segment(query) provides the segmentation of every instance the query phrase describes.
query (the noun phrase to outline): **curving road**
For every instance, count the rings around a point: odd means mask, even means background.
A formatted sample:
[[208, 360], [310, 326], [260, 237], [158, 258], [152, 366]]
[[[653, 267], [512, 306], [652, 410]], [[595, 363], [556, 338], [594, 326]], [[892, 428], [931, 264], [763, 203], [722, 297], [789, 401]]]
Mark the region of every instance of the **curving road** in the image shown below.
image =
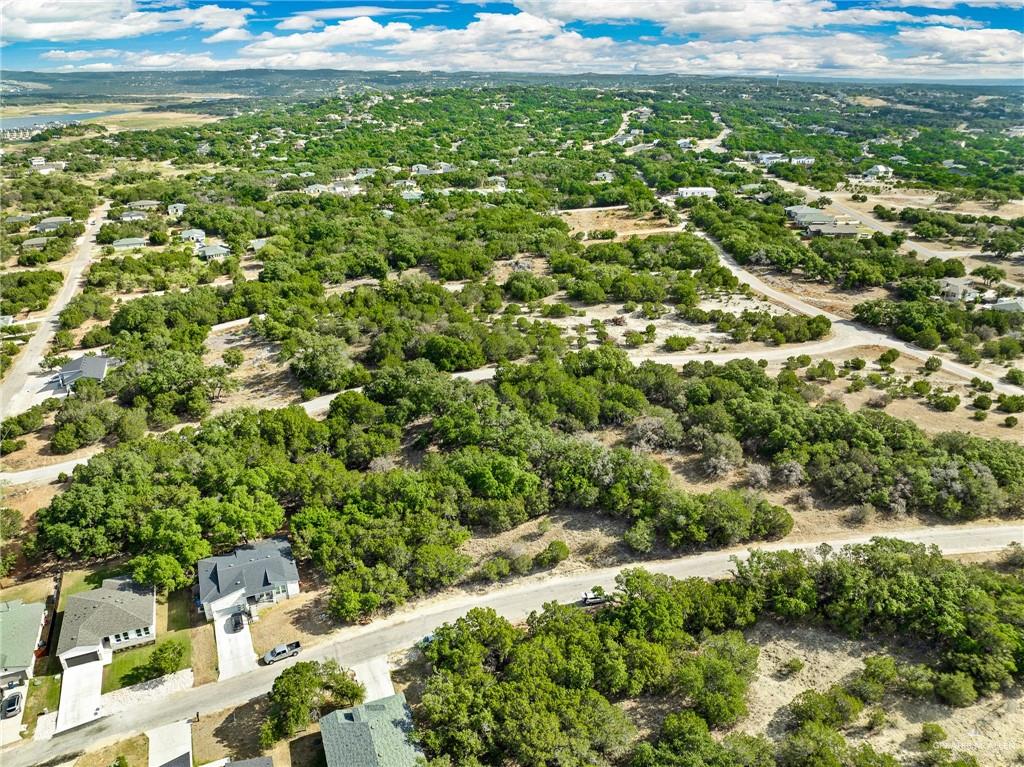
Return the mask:
[[90, 214], [83, 233], [76, 240], [73, 247], [74, 253], [61, 288], [52, 304], [38, 321], [37, 329], [20, 351], [0, 386], [0, 412], [4, 417], [22, 412], [53, 394], [43, 389], [50, 375], [39, 370], [39, 363], [45, 355], [52, 339], [59, 327], [59, 314], [77, 293], [84, 273], [91, 260], [96, 235], [105, 218], [111, 202], [107, 201], [96, 207]]
[[[677, 577], [727, 577], [732, 569], [731, 556], [746, 558], [746, 547], [690, 556], [566, 574], [532, 576], [484, 591], [457, 591], [432, 600], [408, 605], [391, 616], [368, 625], [346, 627], [331, 633], [327, 639], [299, 656], [304, 660], [336, 659], [345, 667], [405, 649], [446, 622], [453, 621], [475, 607], [489, 607], [510, 620], [519, 621], [549, 601], [572, 602], [593, 586], [613, 587], [615, 577], [626, 567], [641, 564], [648, 570]], [[30, 767], [44, 763], [56, 764], [75, 754], [100, 747], [168, 723], [236, 706], [268, 692], [281, 667], [262, 668], [221, 682], [204, 685], [168, 695], [159, 707], [139, 707], [56, 736], [52, 740], [25, 742], [4, 751], [3, 767]], [[941, 526], [892, 532], [889, 537], [938, 546], [947, 554], [965, 554], [999, 550], [1014, 541], [1024, 540], [1024, 525], [995, 526]], [[824, 542], [836, 546], [869, 541], [869, 534], [796, 543], [776, 542], [751, 547], [766, 550], [812, 550]], [[281, 668], [296, 661], [283, 661]]]

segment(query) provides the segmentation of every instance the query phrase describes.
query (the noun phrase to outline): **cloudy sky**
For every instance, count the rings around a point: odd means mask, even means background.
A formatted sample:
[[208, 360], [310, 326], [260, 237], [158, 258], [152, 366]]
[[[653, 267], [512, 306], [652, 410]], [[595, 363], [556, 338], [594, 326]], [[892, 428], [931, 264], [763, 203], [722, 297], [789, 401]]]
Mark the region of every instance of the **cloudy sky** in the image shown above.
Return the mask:
[[535, 0], [430, 2], [426, 0], [252, 0], [0, 0], [1, 65], [8, 70], [94, 71], [176, 69], [305, 68], [456, 70], [488, 71], [796, 75], [937, 80], [1024, 79], [1024, 0], [675, 0]]

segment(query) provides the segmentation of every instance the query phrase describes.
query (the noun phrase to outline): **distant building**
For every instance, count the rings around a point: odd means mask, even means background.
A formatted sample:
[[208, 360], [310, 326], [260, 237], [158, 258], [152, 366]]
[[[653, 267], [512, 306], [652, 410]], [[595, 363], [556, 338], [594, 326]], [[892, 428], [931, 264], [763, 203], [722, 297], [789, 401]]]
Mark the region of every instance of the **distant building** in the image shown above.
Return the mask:
[[404, 696], [400, 693], [351, 708], [331, 712], [320, 719], [321, 734], [327, 767], [414, 767], [421, 762], [422, 756], [410, 738], [413, 730], [412, 716]]
[[756, 159], [758, 163], [764, 166], [770, 166], [777, 163], [786, 162], [786, 157], [782, 153], [774, 152], [760, 152], [756, 154]]
[[19, 599], [0, 603], [0, 685], [18, 684], [32, 677], [36, 658], [35, 652], [38, 647], [45, 618], [45, 606], [41, 603], [24, 603]]
[[677, 146], [681, 149], [688, 150], [693, 149], [695, 145], [693, 139], [687, 138], [681, 138], [676, 141]]
[[157, 210], [162, 204], [156, 200], [138, 200], [126, 203], [126, 207], [127, 207], [133, 210]]
[[794, 205], [785, 208], [785, 212], [788, 218], [799, 227], [804, 228], [813, 225], [832, 224], [836, 222], [835, 217], [820, 209], [805, 205]]
[[198, 229], [188, 229], [181, 232], [179, 236], [181, 240], [199, 243], [204, 243], [206, 238], [206, 234], [204, 230]]
[[53, 231], [64, 225], [72, 223], [73, 219], [67, 216], [55, 216], [45, 218], [38, 222], [33, 228], [34, 231], [40, 232]]
[[966, 277], [951, 277], [938, 280], [940, 288], [939, 293], [939, 297], [948, 302], [968, 302], [977, 300], [981, 295], [974, 287], [974, 282], [972, 278]]
[[280, 538], [273, 538], [235, 549], [231, 553], [207, 558], [199, 561], [197, 566], [199, 599], [207, 619], [212, 620], [217, 616], [242, 611], [248, 611], [295, 596], [300, 592], [299, 575], [289, 542]]
[[880, 164], [875, 164], [864, 173], [865, 177], [874, 179], [889, 178], [892, 176], [893, 172], [892, 168], [886, 165]]
[[1009, 312], [1024, 312], [1024, 300], [1020, 299], [1005, 299], [996, 302], [991, 307], [994, 311]]
[[270, 238], [257, 238], [247, 241], [248, 249], [254, 252], [259, 252], [268, 242]]
[[119, 216], [119, 220], [123, 222], [141, 221], [146, 220], [148, 216], [145, 212], [132, 210], [134, 211], [126, 211]]
[[77, 380], [84, 378], [102, 382], [109, 371], [122, 363], [115, 358], [101, 355], [86, 355], [66, 363], [52, 380], [68, 392]]
[[101, 587], [69, 596], [65, 606], [56, 653], [64, 669], [95, 661], [110, 662], [114, 651], [156, 641], [156, 601], [153, 587], [143, 587], [126, 578], [110, 578], [104, 580]]
[[226, 247], [220, 244], [212, 244], [204, 246], [199, 249], [199, 255], [205, 260], [218, 260], [230, 255], [230, 250]]
[[808, 156], [798, 156], [796, 157], [792, 157], [789, 161], [791, 165], [802, 166], [812, 166], [815, 162], [815, 158]]
[[615, 180], [615, 176], [613, 172], [609, 171], [601, 171], [596, 173], [594, 177], [596, 181], [607, 183], [613, 182]]
[[180, 218], [184, 213], [187, 207], [186, 203], [173, 203], [167, 206], [167, 214], [175, 218]]
[[112, 243], [112, 247], [116, 250], [129, 249], [148, 246], [148, 240], [140, 237], [131, 237], [116, 240]]
[[711, 187], [680, 187], [675, 190], [674, 195], [677, 199], [686, 199], [694, 197], [703, 197], [711, 199], [717, 196], [718, 192], [715, 188]]
[[859, 237], [860, 231], [858, 225], [851, 223], [816, 223], [808, 226], [806, 230], [807, 234], [812, 237], [817, 237], [821, 236], [833, 238], [848, 239], [853, 239]]
[[49, 241], [56, 239], [54, 236], [42, 236], [40, 237], [29, 238], [21, 242], [22, 249], [38, 250], [44, 248]]

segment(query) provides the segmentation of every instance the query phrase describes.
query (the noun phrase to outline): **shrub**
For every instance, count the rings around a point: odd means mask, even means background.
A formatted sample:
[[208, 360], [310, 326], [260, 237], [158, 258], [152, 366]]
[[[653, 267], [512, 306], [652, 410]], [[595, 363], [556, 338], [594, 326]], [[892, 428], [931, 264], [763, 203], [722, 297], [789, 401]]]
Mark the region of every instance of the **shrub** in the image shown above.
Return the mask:
[[1003, 422], [1006, 427], [1011, 428], [1016, 427], [1019, 421], [1017, 417], [1013, 416], [1007, 416]]
[[938, 674], [935, 683], [935, 693], [940, 700], [954, 707], [963, 707], [971, 705], [976, 701], [978, 696], [971, 678], [966, 673], [958, 671], [957, 672], [943, 673]]
[[664, 346], [667, 351], [674, 352], [678, 352], [683, 351], [690, 347], [697, 340], [691, 336], [670, 335], [664, 339]]
[[942, 366], [942, 360], [936, 356], [929, 356], [925, 362], [924, 366], [926, 371], [931, 372], [937, 372]]
[[947, 734], [943, 728], [938, 724], [933, 722], [926, 722], [922, 724], [920, 740], [923, 745], [930, 746], [934, 745], [947, 739]]
[[538, 567], [545, 568], [550, 568], [565, 560], [570, 554], [570, 550], [568, 546], [564, 541], [556, 540], [549, 543], [545, 549], [536, 555], [534, 562]]
[[805, 663], [798, 657], [794, 656], [781, 665], [777, 674], [781, 677], [788, 678], [800, 672], [805, 667]]

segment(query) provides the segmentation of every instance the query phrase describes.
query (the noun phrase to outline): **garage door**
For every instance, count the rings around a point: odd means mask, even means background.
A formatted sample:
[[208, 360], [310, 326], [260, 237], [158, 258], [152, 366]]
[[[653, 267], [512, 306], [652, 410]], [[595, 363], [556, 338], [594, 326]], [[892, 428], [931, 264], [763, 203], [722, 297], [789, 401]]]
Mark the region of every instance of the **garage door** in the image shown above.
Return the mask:
[[99, 661], [100, 657], [98, 652], [92, 652], [72, 657], [66, 659], [66, 664], [68, 668], [75, 667], [90, 662]]

